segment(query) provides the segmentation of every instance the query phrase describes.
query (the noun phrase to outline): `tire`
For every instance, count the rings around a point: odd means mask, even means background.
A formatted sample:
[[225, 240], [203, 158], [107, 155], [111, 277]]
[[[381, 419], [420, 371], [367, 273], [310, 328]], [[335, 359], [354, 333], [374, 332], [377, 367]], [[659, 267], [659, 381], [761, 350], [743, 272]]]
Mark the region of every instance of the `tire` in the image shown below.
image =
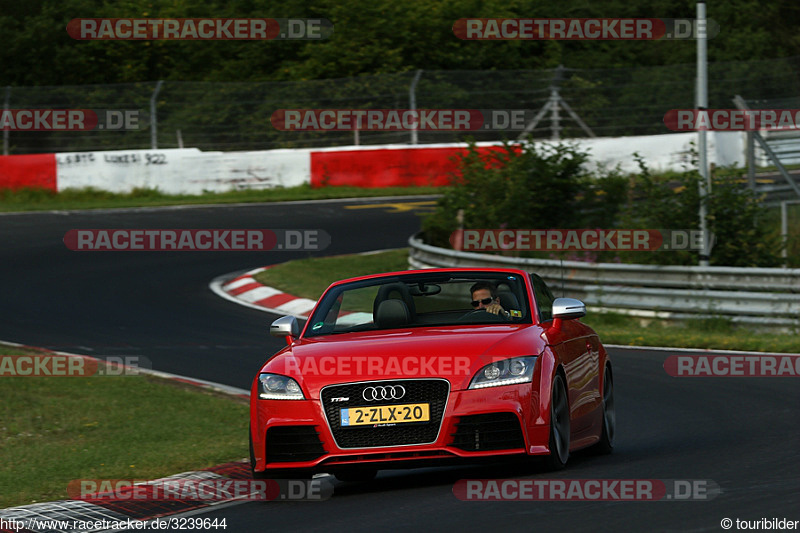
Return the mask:
[[613, 383], [613, 376], [610, 367], [606, 367], [603, 383], [602, 419], [602, 431], [600, 441], [593, 447], [593, 451], [599, 454], [610, 454], [613, 450], [616, 428], [616, 422]]
[[564, 468], [569, 458], [570, 434], [570, 424], [568, 398], [563, 378], [557, 373], [553, 381], [551, 401], [550, 432], [549, 442], [550, 454], [545, 457], [545, 467], [549, 470], [559, 470]]

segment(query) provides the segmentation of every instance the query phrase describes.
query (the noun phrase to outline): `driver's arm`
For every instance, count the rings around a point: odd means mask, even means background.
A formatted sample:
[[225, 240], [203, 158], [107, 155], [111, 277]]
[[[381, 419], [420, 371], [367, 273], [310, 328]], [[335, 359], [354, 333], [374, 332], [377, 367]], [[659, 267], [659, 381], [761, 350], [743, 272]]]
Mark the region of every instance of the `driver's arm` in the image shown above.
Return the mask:
[[503, 308], [498, 302], [494, 302], [486, 307], [486, 311], [493, 314], [505, 316], [507, 318], [511, 315], [505, 310]]

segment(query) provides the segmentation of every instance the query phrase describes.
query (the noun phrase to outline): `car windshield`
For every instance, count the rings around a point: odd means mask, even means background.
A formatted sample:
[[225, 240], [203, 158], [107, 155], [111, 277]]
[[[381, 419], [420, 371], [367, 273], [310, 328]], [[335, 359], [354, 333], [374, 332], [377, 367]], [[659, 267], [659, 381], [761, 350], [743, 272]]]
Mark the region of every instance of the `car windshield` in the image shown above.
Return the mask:
[[337, 286], [327, 292], [309, 320], [306, 337], [359, 331], [382, 330], [414, 327], [483, 324], [523, 324], [532, 322], [525, 281], [519, 274], [491, 272], [438, 273], [433, 272], [402, 275], [358, 281]]

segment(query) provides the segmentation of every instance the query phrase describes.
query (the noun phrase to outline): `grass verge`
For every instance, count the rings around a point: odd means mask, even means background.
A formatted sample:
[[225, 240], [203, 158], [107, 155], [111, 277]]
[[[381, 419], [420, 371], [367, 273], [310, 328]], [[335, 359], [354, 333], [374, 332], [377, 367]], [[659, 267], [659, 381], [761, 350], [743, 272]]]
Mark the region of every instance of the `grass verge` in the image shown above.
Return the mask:
[[[638, 346], [662, 346], [691, 348], [757, 351], [783, 353], [800, 353], [800, 335], [786, 333], [782, 334], [768, 331], [755, 332], [751, 329], [735, 325], [723, 318], [700, 319], [689, 322], [672, 322], [654, 319], [645, 320], [617, 313], [589, 313], [582, 321], [596, 329], [604, 343]], [[407, 269], [407, 248], [368, 255], [356, 255], [296, 260], [277, 265], [255, 276], [259, 282], [297, 296], [316, 300], [333, 281], [356, 276], [390, 271]]]
[[0, 212], [36, 211], [43, 210], [62, 210], [187, 205], [270, 202], [364, 197], [431, 195], [443, 193], [440, 187], [400, 187], [388, 188], [326, 187], [314, 189], [307, 185], [294, 187], [252, 191], [234, 191], [222, 193], [207, 193], [199, 195], [168, 195], [153, 189], [137, 189], [128, 194], [112, 193], [90, 188], [75, 190], [66, 190], [58, 193], [43, 189], [22, 189], [18, 190], [0, 189]]
[[[74, 479], [154, 479], [185, 471], [201, 469], [247, 457], [248, 406], [246, 401], [183, 384], [147, 376], [122, 377], [0, 377], [0, 484], [0, 508], [67, 498], [67, 484]], [[0, 346], [0, 355], [20, 355], [43, 352]]]

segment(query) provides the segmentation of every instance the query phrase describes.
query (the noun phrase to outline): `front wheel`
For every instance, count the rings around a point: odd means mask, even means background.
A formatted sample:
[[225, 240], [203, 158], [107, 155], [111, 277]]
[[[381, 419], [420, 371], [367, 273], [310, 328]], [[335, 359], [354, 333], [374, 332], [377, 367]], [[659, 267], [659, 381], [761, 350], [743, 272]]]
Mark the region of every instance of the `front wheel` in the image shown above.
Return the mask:
[[569, 408], [565, 384], [561, 375], [557, 374], [553, 381], [551, 407], [549, 445], [550, 453], [545, 460], [546, 467], [550, 470], [558, 470], [563, 469], [569, 459], [570, 435], [570, 425]]
[[606, 367], [603, 385], [603, 395], [602, 412], [603, 420], [602, 431], [600, 440], [593, 448], [597, 453], [604, 454], [608, 454], [612, 452], [614, 444], [616, 421], [614, 400], [613, 381], [612, 373], [610, 367]]

